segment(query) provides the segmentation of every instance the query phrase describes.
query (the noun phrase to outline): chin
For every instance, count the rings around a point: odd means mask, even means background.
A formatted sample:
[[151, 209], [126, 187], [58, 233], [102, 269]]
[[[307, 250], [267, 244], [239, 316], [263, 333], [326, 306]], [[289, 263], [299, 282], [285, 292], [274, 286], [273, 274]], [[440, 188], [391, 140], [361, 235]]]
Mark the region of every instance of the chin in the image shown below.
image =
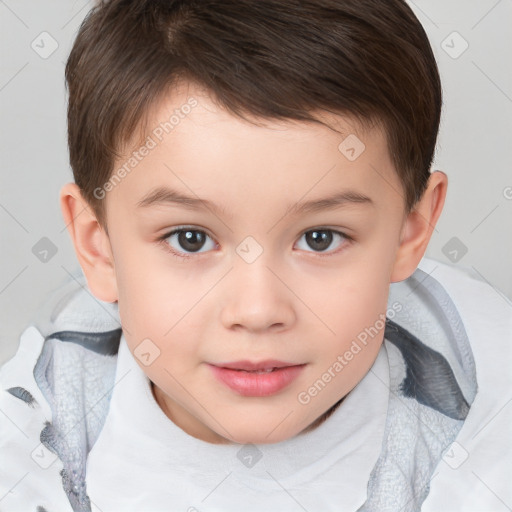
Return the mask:
[[[227, 428], [231, 434], [232, 437], [227, 436], [224, 431], [222, 434], [226, 441], [241, 444], [271, 444], [280, 442], [292, 438], [300, 432], [300, 429], [286, 430], [276, 427], [283, 418], [276, 420], [270, 427], [270, 423], [263, 425], [256, 423], [247, 428], [232, 426], [227, 426]], [[255, 429], [255, 424], [258, 425]]]

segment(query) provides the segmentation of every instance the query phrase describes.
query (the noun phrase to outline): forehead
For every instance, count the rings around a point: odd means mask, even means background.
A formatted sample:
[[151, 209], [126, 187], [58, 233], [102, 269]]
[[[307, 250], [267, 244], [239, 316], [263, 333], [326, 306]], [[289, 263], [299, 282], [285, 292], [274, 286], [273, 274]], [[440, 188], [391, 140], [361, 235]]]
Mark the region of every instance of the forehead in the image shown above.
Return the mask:
[[[111, 195], [129, 202], [133, 208], [157, 186], [167, 186], [208, 199], [214, 199], [223, 203], [226, 211], [230, 202], [252, 200], [257, 196], [267, 204], [275, 199], [292, 203], [305, 196], [313, 197], [342, 188], [349, 189], [379, 201], [395, 202], [401, 206], [403, 195], [398, 177], [390, 160], [385, 133], [380, 127], [364, 129], [352, 118], [325, 112], [315, 115], [328, 126], [308, 121], [273, 120], [250, 117], [246, 120], [232, 114], [217, 104], [203, 88], [187, 82], [179, 84], [148, 111], [144, 133], [116, 163], [114, 172], [131, 161], [135, 164]], [[137, 161], [133, 161], [134, 155], [138, 150]]]

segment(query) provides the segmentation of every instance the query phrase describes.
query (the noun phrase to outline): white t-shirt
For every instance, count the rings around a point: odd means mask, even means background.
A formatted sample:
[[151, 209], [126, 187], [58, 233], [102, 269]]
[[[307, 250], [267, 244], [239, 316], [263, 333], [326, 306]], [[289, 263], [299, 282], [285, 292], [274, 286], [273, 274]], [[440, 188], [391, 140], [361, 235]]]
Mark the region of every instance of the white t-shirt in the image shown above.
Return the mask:
[[[314, 430], [283, 442], [269, 445], [217, 445], [204, 442], [188, 435], [168, 419], [155, 401], [147, 378], [121, 337], [117, 359], [112, 359], [115, 382], [105, 422], [87, 458], [86, 484], [92, 511], [229, 511], [238, 509], [265, 511], [355, 511], [366, 501], [368, 480], [383, 445], [389, 392], [389, 346], [383, 345], [372, 369], [327, 420]], [[512, 303], [499, 292], [461, 268], [424, 258], [419, 266], [444, 286], [462, 318], [475, 360], [478, 393], [453, 444], [435, 469], [430, 481], [430, 491], [421, 508], [422, 512], [498, 512], [512, 509], [512, 486], [509, 481], [512, 470]], [[33, 326], [24, 330], [16, 356], [0, 368], [0, 511], [81, 511], [87, 508], [72, 507], [63, 489], [60, 460], [40, 443], [42, 428], [52, 419], [52, 408], [34, 380], [33, 370], [43, 348], [44, 336]], [[20, 395], [21, 400], [6, 390], [29, 390], [30, 397]]]
[[208, 443], [191, 436], [172, 423], [159, 407], [152, 394], [149, 380], [133, 357], [123, 337], [120, 344], [115, 385], [106, 422], [100, 436], [89, 455], [87, 466], [87, 488], [90, 499], [102, 511], [162, 511], [171, 510], [226, 511], [243, 510], [248, 512], [309, 510], [355, 510], [365, 502], [368, 477], [380, 453], [387, 409], [389, 372], [384, 345], [372, 369], [327, 420], [314, 430], [276, 444], [246, 445], [233, 444], [225, 445]]

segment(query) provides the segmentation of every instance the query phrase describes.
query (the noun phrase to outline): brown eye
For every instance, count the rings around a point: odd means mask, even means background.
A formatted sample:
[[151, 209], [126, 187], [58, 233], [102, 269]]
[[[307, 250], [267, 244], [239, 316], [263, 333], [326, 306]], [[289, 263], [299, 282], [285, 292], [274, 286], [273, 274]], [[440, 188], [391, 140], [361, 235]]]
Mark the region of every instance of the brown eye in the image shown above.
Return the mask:
[[[345, 241], [350, 238], [338, 231], [331, 229], [315, 229], [307, 231], [303, 234], [298, 244], [300, 249], [309, 252], [325, 252], [330, 248], [335, 250], [328, 251], [330, 253], [335, 251]], [[300, 248], [300, 246], [303, 239], [305, 241]]]
[[187, 251], [192, 252], [196, 252], [201, 249], [205, 242], [206, 236], [203, 232], [198, 231], [194, 230], [186, 230], [178, 232], [177, 240], [181, 248]]
[[[179, 228], [181, 229], [176, 229], [162, 237], [162, 238], [172, 251], [179, 254], [187, 255], [187, 253], [192, 253], [205, 252], [208, 250], [215, 248], [215, 244], [208, 234], [201, 230], [189, 228]], [[206, 251], [202, 249], [206, 247]]]
[[333, 237], [332, 232], [325, 230], [317, 230], [306, 233], [306, 241], [309, 246], [313, 249], [320, 251], [324, 251], [329, 248], [330, 244], [332, 243]]

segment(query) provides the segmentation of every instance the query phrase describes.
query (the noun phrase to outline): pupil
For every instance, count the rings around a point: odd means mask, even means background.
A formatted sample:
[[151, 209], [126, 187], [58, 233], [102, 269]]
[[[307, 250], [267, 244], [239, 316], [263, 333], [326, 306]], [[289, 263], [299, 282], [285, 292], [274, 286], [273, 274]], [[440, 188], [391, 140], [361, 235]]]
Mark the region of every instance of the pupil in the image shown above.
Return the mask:
[[198, 231], [192, 231], [181, 231], [178, 236], [178, 240], [180, 245], [187, 251], [194, 252], [200, 249], [204, 243], [204, 234]]
[[329, 247], [332, 242], [332, 236], [333, 238], [332, 232], [326, 230], [318, 231], [312, 231], [306, 234], [308, 246], [309, 244], [311, 248], [321, 251], [324, 251]]

